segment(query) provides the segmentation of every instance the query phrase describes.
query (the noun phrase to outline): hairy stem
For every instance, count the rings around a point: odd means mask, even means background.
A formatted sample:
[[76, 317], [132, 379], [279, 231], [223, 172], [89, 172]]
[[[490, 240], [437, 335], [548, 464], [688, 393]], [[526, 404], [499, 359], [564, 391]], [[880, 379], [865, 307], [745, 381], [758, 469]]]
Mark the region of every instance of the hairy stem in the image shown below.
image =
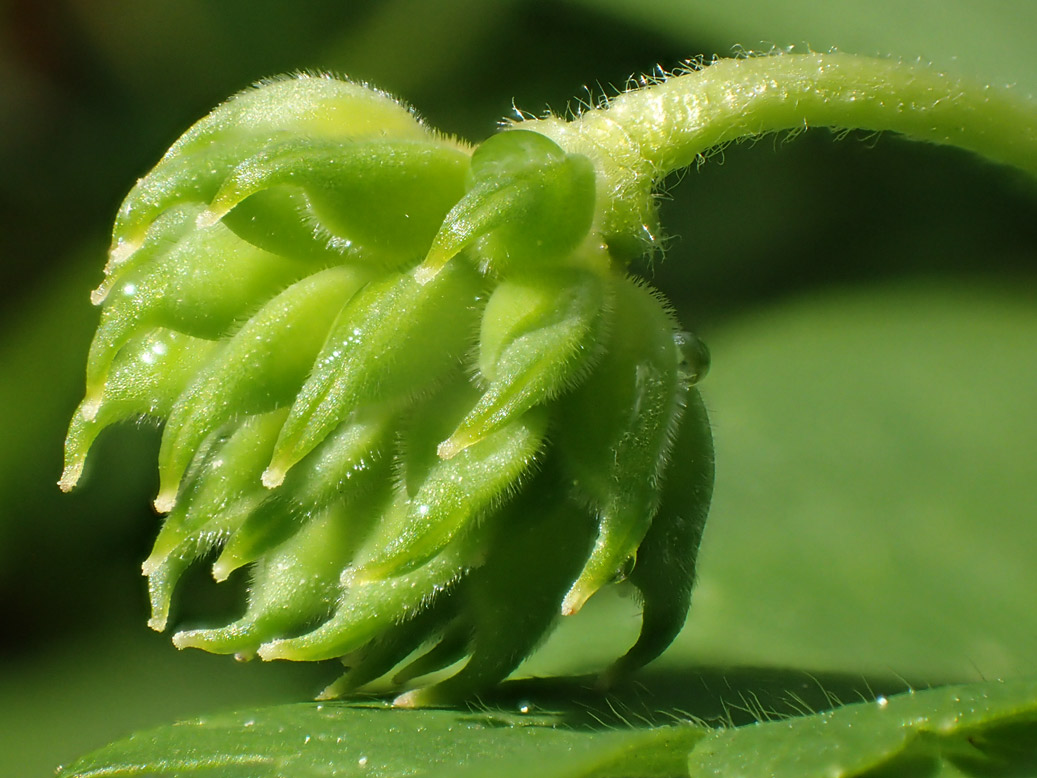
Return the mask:
[[839, 54], [793, 54], [727, 60], [617, 96], [601, 110], [588, 111], [570, 122], [553, 117], [521, 123], [552, 138], [567, 151], [589, 155], [598, 169], [606, 235], [635, 235], [653, 229], [650, 200], [652, 188], [667, 175], [692, 164], [709, 149], [726, 143], [771, 132], [817, 126], [898, 132], [915, 139], [959, 147], [1037, 175], [1037, 102], [1010, 91], [963, 82], [934, 70], [890, 60]]

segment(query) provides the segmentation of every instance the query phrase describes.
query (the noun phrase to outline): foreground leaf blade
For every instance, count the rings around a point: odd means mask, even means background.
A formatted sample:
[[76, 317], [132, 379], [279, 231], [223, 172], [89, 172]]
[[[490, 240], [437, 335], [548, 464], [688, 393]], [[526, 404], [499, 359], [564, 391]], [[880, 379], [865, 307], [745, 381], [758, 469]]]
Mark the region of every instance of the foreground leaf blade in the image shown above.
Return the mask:
[[693, 749], [689, 762], [690, 776], [762, 776], [806, 778], [837, 776], [892, 775], [1029, 775], [1037, 763], [1037, 680], [1006, 683], [995, 682], [938, 688], [855, 704], [817, 714], [714, 732]]
[[815, 714], [714, 731], [687, 722], [663, 727], [580, 729], [563, 713], [521, 715], [500, 711], [392, 710], [382, 704], [293, 704], [214, 716], [151, 730], [112, 744], [77, 761], [59, 774], [60, 778], [95, 778], [99, 776], [228, 776], [315, 778], [319, 776], [526, 776], [535, 771], [542, 778], [617, 778], [621, 776], [795, 776], [932, 775], [1030, 775], [1037, 764], [1037, 679], [1009, 682], [990, 682], [911, 692]]
[[288, 775], [298, 778], [362, 776], [373, 778], [405, 775], [425, 778], [440, 776], [527, 776], [534, 769], [541, 778], [582, 778], [629, 775], [635, 764], [637, 773], [647, 778], [677, 775], [683, 771], [686, 752], [704, 735], [704, 729], [688, 724], [646, 729], [587, 732], [566, 727], [560, 715], [526, 715], [486, 712], [392, 710], [378, 705], [296, 704], [216, 716], [154, 729], [118, 742], [79, 760], [60, 773], [61, 778], [97, 778], [101, 776], [187, 776], [233, 778], [271, 778]]

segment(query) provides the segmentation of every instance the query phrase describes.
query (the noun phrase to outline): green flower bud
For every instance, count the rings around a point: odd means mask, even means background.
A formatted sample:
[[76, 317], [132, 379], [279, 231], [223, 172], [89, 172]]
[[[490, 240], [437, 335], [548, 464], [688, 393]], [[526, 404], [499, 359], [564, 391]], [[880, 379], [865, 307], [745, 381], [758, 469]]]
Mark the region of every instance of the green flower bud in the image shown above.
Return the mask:
[[221, 653], [301, 661], [342, 659], [349, 671], [324, 694], [346, 694], [392, 671], [401, 685], [468, 656], [461, 670], [435, 687], [407, 692], [399, 704], [431, 704], [468, 697], [504, 678], [539, 644], [561, 614], [574, 613], [600, 587], [626, 576], [644, 597], [643, 635], [610, 672], [627, 673], [662, 651], [684, 619], [713, 473], [708, 423], [694, 388], [709, 362], [696, 340], [682, 333], [660, 297], [633, 279], [605, 246], [594, 166], [536, 132], [509, 129], [473, 150], [431, 132], [393, 99], [365, 87], [329, 78], [304, 76], [263, 84], [230, 100], [189, 130], [131, 193], [118, 216], [105, 280], [93, 297], [105, 306], [88, 360], [86, 397], [69, 425], [62, 489], [74, 487], [91, 444], [104, 426], [142, 416], [164, 421], [155, 508], [168, 514], [143, 570], [149, 579], [153, 628], [165, 628], [176, 583], [191, 565], [208, 556], [217, 582], [249, 566], [249, 596], [242, 617], [225, 626], [178, 632], [174, 644]]

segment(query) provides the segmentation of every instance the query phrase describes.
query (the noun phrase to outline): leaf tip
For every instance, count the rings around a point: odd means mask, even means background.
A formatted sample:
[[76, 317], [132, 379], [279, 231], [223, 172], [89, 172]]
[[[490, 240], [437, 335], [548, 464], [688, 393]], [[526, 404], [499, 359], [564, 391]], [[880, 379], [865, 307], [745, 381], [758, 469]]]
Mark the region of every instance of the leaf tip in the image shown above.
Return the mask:
[[421, 706], [421, 689], [415, 689], [399, 695], [392, 700], [392, 708], [413, 709]]
[[101, 305], [106, 299], [111, 288], [111, 280], [107, 278], [96, 288], [90, 292], [90, 301], [92, 305], [97, 306]]
[[120, 239], [112, 248], [109, 253], [109, 267], [114, 268], [124, 263], [140, 248], [142, 241], [136, 240]]
[[433, 281], [441, 268], [429, 265], [427, 262], [414, 269], [414, 279], [420, 286], [424, 286]]
[[65, 467], [57, 484], [60, 490], [65, 493], [70, 492], [77, 484], [81, 476], [84, 464], [80, 459], [69, 464]]
[[[167, 614], [162, 614], [160, 615], [155, 615], [148, 619], [147, 624], [149, 628], [157, 632], [161, 632], [164, 631], [167, 623]], [[174, 636], [173, 643], [177, 644], [176, 636]], [[177, 645], [178, 649], [184, 646]]]
[[232, 559], [224, 559], [222, 555], [213, 565], [211, 570], [213, 579], [218, 583], [225, 582], [238, 566]]
[[261, 477], [261, 481], [264, 486], [269, 489], [274, 489], [280, 486], [284, 481], [286, 474], [286, 468], [279, 466], [270, 465], [263, 473]]
[[163, 489], [153, 501], [154, 509], [159, 513], [163, 514], [168, 513], [176, 506], [176, 490]]
[[460, 440], [455, 436], [454, 436], [440, 443], [437, 447], [437, 454], [440, 459], [445, 460], [450, 460], [462, 452], [471, 445], [475, 441], [468, 441]]
[[592, 595], [594, 591], [588, 587], [581, 581], [577, 581], [569, 591], [563, 600], [561, 607], [561, 615], [566, 616], [571, 616], [577, 614], [583, 607]]
[[292, 658], [292, 653], [289, 640], [280, 639], [276, 639], [260, 645], [256, 653], [262, 661], [289, 660]]

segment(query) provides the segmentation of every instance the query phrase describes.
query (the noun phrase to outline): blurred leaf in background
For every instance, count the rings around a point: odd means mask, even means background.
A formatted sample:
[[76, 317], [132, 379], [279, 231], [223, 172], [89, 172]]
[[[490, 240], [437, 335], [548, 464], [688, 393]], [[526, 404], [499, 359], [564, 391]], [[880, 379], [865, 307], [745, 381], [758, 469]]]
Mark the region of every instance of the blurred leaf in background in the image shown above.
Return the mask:
[[[1025, 673], [1036, 648], [1033, 603], [1035, 389], [1037, 190], [1032, 181], [954, 151], [912, 145], [888, 136], [840, 141], [819, 130], [788, 142], [780, 136], [730, 148], [672, 186], [662, 216], [671, 238], [665, 261], [642, 269], [675, 301], [684, 325], [705, 335], [714, 352], [714, 371], [704, 386], [717, 437], [719, 484], [702, 555], [702, 578], [687, 631], [657, 669], [689, 698], [700, 692], [688, 668], [729, 674], [733, 684], [760, 684], [760, 675], [738, 675], [735, 664], [908, 677], [928, 682]], [[1037, 93], [1037, 9], [1028, 1], [827, 4], [821, 0], [686, 2], [675, 0], [470, 0], [333, 2], [68, 0], [47, 4], [11, 0], [0, 6], [0, 254], [6, 265], [0, 317], [0, 616], [5, 626], [0, 694], [0, 774], [33, 776], [131, 730], [217, 709], [310, 697], [336, 669], [231, 665], [225, 658], [176, 654], [165, 636], [147, 633], [144, 586], [138, 570], [158, 524], [147, 506], [155, 488], [153, 433], [130, 427], [103, 437], [83, 489], [69, 497], [56, 490], [64, 426], [81, 393], [87, 343], [97, 318], [87, 294], [100, 278], [108, 226], [122, 196], [187, 126], [225, 97], [263, 76], [303, 69], [342, 72], [399, 94], [443, 131], [481, 141], [512, 108], [564, 111], [574, 97], [613, 91], [634, 74], [677, 65], [685, 57], [793, 44], [927, 60], [968, 77]], [[619, 623], [635, 630], [633, 611], [621, 598], [604, 599], [530, 663], [529, 672], [590, 669], [577, 662]], [[181, 621], [209, 619], [236, 600], [200, 576], [187, 584], [212, 592], [212, 612], [181, 614]]]

